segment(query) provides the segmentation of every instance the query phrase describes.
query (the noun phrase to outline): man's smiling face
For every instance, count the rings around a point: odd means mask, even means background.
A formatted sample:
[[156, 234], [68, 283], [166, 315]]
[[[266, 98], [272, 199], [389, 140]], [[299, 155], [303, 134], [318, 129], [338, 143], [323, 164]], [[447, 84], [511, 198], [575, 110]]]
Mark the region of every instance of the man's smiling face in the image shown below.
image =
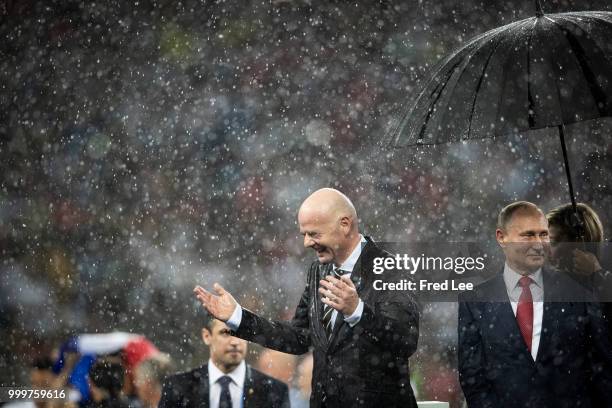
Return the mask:
[[319, 261], [324, 264], [336, 261], [340, 258], [344, 256], [347, 239], [342, 229], [340, 220], [336, 219], [332, 215], [327, 215], [315, 210], [310, 211], [301, 211], [298, 215], [298, 220], [300, 231], [304, 238], [304, 246], [307, 248], [312, 248], [315, 252]]
[[550, 251], [548, 223], [544, 215], [538, 210], [518, 210], [512, 217], [507, 226], [503, 229], [497, 229], [497, 235], [498, 241], [502, 247], [509, 265], [519, 273], [524, 275], [532, 273], [543, 266], [547, 255]]

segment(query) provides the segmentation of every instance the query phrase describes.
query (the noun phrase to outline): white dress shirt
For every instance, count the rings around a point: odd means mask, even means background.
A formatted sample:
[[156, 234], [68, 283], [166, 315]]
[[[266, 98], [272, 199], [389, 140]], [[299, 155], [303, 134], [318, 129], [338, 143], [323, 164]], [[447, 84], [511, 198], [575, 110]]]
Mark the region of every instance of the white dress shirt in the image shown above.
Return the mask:
[[[542, 273], [541, 269], [540, 269], [528, 276], [533, 280], [529, 287], [532, 294], [533, 304], [533, 330], [532, 337], [531, 354], [534, 361], [536, 360], [542, 330], [544, 291]], [[506, 263], [504, 267], [503, 277], [514, 315], [516, 318], [518, 304], [522, 291], [519, 281], [522, 275], [515, 271]]]
[[232, 371], [226, 374], [221, 371], [210, 359], [208, 362], [209, 384], [209, 398], [210, 408], [218, 408], [222, 389], [221, 385], [217, 382], [220, 377], [229, 376], [232, 380], [229, 385], [233, 408], [241, 408], [246, 371], [246, 365], [244, 360]]
[[[362, 249], [366, 242], [365, 238], [360, 233], [360, 241], [353, 250], [347, 259], [337, 268], [334, 264], [334, 270], [339, 268], [349, 273], [344, 274], [350, 278], [351, 275], [356, 263], [361, 255]], [[231, 330], [236, 331], [240, 326], [242, 315], [242, 308], [238, 303], [231, 316], [226, 323]], [[349, 316], [344, 316], [344, 320], [352, 327], [356, 325], [360, 320], [363, 312], [364, 304], [360, 298], [358, 305], [354, 312]], [[335, 323], [338, 313], [335, 309], [332, 313], [332, 328]]]

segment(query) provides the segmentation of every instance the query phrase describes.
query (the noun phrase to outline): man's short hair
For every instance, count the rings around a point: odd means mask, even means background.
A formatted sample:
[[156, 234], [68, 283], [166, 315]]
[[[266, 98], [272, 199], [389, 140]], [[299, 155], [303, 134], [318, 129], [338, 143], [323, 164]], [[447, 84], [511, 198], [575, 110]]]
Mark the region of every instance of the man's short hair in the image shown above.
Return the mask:
[[500, 212], [498, 216], [497, 223], [497, 229], [505, 230], [508, 224], [512, 218], [515, 213], [519, 211], [529, 211], [542, 212], [535, 204], [527, 201], [516, 201], [504, 207]]
[[200, 308], [201, 310], [200, 316], [201, 315], [203, 319], [203, 328], [205, 328], [210, 332], [212, 333], [214, 323], [217, 319], [211, 314], [203, 308]]

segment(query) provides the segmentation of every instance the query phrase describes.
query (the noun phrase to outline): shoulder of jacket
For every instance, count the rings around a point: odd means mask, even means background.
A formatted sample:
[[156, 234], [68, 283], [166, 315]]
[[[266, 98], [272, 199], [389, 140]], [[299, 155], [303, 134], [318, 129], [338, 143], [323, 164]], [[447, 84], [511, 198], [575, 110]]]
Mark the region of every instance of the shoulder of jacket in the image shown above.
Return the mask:
[[266, 383], [272, 386], [283, 388], [289, 388], [285, 383], [266, 374], [250, 366], [249, 367], [253, 380], [256, 381]]
[[180, 372], [167, 376], [165, 382], [172, 383], [183, 382], [194, 379], [198, 380], [204, 375], [207, 368], [206, 366], [203, 366], [185, 371]]
[[460, 302], [477, 302], [487, 298], [491, 291], [497, 283], [497, 279], [503, 279], [501, 275], [495, 275], [481, 282], [475, 284], [473, 290], [469, 291], [464, 291], [459, 293], [458, 300]]

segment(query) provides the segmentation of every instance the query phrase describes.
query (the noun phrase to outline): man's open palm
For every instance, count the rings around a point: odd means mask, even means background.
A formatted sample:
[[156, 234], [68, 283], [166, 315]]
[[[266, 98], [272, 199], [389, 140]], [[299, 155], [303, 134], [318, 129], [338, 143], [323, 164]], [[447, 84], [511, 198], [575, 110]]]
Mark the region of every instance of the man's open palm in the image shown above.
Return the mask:
[[230, 318], [236, 307], [237, 303], [233, 296], [217, 283], [214, 283], [213, 288], [217, 295], [215, 295], [207, 291], [200, 286], [197, 286], [193, 289], [196, 296], [209, 313], [217, 319], [225, 322]]

